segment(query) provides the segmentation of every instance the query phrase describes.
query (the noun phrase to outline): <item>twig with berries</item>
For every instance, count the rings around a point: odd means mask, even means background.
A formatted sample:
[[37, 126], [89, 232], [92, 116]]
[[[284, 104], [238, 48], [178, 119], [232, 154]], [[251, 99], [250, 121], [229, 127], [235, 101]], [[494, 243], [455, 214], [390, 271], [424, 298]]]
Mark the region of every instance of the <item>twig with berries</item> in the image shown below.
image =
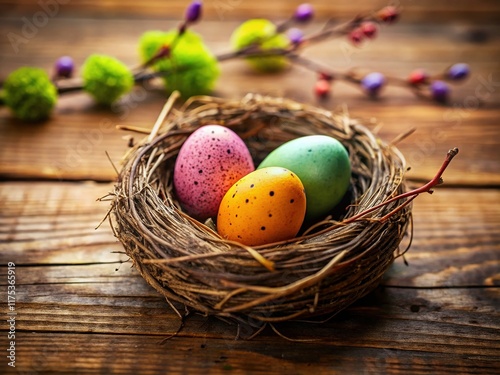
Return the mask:
[[190, 30], [190, 26], [200, 21], [203, 9], [202, 1], [195, 0], [187, 7], [184, 18], [177, 28], [168, 32], [153, 31], [144, 33], [139, 42], [142, 62], [131, 69], [115, 58], [103, 55], [90, 55], [82, 66], [80, 77], [73, 77], [75, 68], [73, 60], [68, 56], [61, 57], [55, 64], [54, 73], [51, 79], [42, 69], [23, 67], [12, 73], [4, 82], [0, 97], [0, 103], [9, 106], [17, 117], [26, 121], [39, 121], [48, 117], [56, 103], [58, 95], [81, 90], [86, 91], [100, 104], [110, 105], [132, 89], [134, 85], [159, 77], [163, 78], [164, 84], [167, 92], [179, 91], [186, 98], [194, 95], [209, 94], [213, 89], [220, 72], [219, 62], [243, 57], [258, 72], [272, 72], [282, 70], [292, 63], [317, 73], [318, 79], [313, 90], [320, 99], [330, 95], [333, 82], [343, 81], [357, 86], [371, 97], [378, 97], [385, 86], [393, 85], [410, 89], [419, 97], [434, 99], [439, 102], [447, 102], [450, 92], [449, 83], [464, 80], [470, 73], [467, 64], [454, 64], [439, 74], [433, 76], [420, 69], [414, 71], [406, 78], [392, 77], [379, 72], [361, 73], [360, 69], [340, 72], [312, 61], [301, 53], [309, 46], [342, 36], [358, 47], [363, 41], [375, 38], [381, 24], [392, 24], [400, 18], [400, 10], [393, 6], [387, 6], [375, 12], [357, 16], [347, 22], [336, 24], [330, 20], [318, 31], [307, 37], [299, 26], [310, 22], [314, 17], [314, 8], [309, 4], [300, 4], [291, 17], [279, 25], [264, 19], [254, 19], [245, 22], [232, 33], [231, 40], [233, 51], [217, 55], [212, 54], [199, 35]]
[[315, 93], [318, 98], [325, 98], [329, 96], [331, 91], [332, 82], [337, 81], [344, 81], [352, 84], [358, 87], [362, 90], [369, 96], [375, 98], [379, 96], [384, 87], [389, 86], [395, 86], [409, 89], [413, 91], [417, 96], [443, 103], [449, 102], [450, 88], [449, 83], [456, 83], [465, 79], [470, 74], [470, 70], [467, 64], [459, 63], [452, 65], [439, 74], [431, 76], [422, 69], [417, 69], [411, 72], [407, 78], [402, 78], [393, 76], [385, 75], [379, 72], [370, 72], [365, 74], [355, 69], [344, 72], [335, 71], [327, 67], [322, 66], [300, 55], [291, 54], [290, 57], [294, 63], [312, 71], [317, 73], [318, 78], [314, 87]]
[[[330, 96], [332, 83], [336, 81], [344, 81], [357, 86], [365, 92], [369, 97], [378, 97], [385, 86], [398, 86], [412, 90], [417, 96], [430, 99], [444, 103], [449, 99], [450, 90], [449, 83], [454, 83], [465, 79], [470, 73], [469, 65], [462, 63], [454, 64], [439, 74], [432, 76], [420, 69], [411, 72], [407, 78], [396, 77], [377, 72], [362, 73], [358, 70], [350, 70], [343, 73], [321, 65], [303, 56], [299, 52], [310, 45], [338, 37], [346, 37], [348, 41], [357, 47], [365, 40], [374, 39], [378, 33], [380, 24], [392, 24], [400, 18], [400, 10], [394, 6], [388, 6], [369, 14], [356, 16], [352, 20], [336, 25], [329, 21], [321, 30], [309, 36], [305, 36], [301, 29], [292, 26], [311, 21], [314, 14], [313, 8], [308, 4], [302, 4], [296, 10], [292, 17], [274, 29], [274, 33], [263, 35], [257, 33], [249, 27], [245, 31], [245, 23], [240, 28], [240, 34], [248, 34], [255, 33], [253, 39], [247, 36], [247, 46], [236, 51], [218, 56], [221, 61], [237, 57], [242, 57], [254, 59], [254, 66], [259, 70], [277, 70], [281, 67], [269, 63], [258, 65], [258, 59], [268, 59], [272, 56], [282, 56], [287, 58], [292, 62], [316, 73], [318, 77], [314, 90], [317, 97], [324, 98]], [[278, 45], [273, 45], [273, 49], [266, 48], [264, 44], [279, 34], [286, 31], [291, 45], [280, 49]]]

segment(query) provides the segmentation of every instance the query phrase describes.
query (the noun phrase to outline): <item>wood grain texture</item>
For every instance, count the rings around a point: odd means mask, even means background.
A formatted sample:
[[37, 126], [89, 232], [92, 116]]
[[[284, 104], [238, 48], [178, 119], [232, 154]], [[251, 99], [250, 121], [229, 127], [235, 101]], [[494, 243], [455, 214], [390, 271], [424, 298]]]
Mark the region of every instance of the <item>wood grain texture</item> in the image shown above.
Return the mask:
[[[95, 0], [81, 1], [76, 0], [70, 1], [59, 0], [60, 6], [52, 5], [59, 15], [86, 17], [128, 17], [181, 18], [189, 1], [163, 0], [148, 0], [139, 2], [131, 0], [113, 0], [99, 1]], [[408, 22], [441, 22], [449, 20], [480, 23], [487, 22], [496, 23], [500, 14], [500, 5], [494, 0], [477, 0], [472, 7], [470, 1], [464, 0], [450, 2], [445, 0], [428, 0], [412, 1], [402, 0], [393, 4], [400, 4], [405, 10], [404, 19]], [[204, 10], [204, 18], [221, 20], [254, 17], [288, 18], [293, 12], [295, 7], [304, 1], [298, 0], [284, 0], [272, 1], [272, 9], [269, 2], [264, 0], [206, 0]], [[375, 8], [387, 5], [388, 1], [380, 1], [360, 0], [348, 2], [339, 2], [316, 0], [309, 1], [315, 8], [317, 18], [344, 17], [363, 12], [368, 12]], [[33, 0], [0, 0], [0, 7], [1, 13], [15, 16], [34, 13], [42, 9], [38, 2]], [[56, 2], [49, 0], [43, 0], [44, 4]]]
[[[498, 272], [500, 268], [498, 233], [500, 192], [495, 189], [438, 189], [434, 195], [423, 195], [415, 201], [415, 240], [407, 256], [409, 268], [398, 259], [388, 273], [381, 287], [324, 324], [292, 322], [275, 326], [280, 333], [295, 339], [312, 339], [320, 341], [291, 343], [281, 338], [268, 327], [254, 341], [236, 340], [237, 326], [192, 313], [178, 335], [162, 344], [162, 340], [178, 331], [180, 320], [167, 304], [130, 266], [114, 238], [106, 224], [94, 230], [108, 208], [108, 203], [95, 201], [112, 189], [110, 184], [47, 182], [5, 182], [0, 184], [0, 286], [5, 287], [7, 261], [16, 262], [18, 370], [46, 374], [58, 372], [82, 374], [109, 373], [183, 373], [188, 374], [230, 372], [237, 374], [256, 373], [281, 374], [332, 373], [495, 374], [500, 362], [500, 293]], [[240, 332], [242, 338], [254, 333], [255, 329], [242, 326]]]
[[[28, 182], [0, 182], [0, 264], [10, 261], [28, 265], [95, 265], [113, 263], [106, 266], [111, 270], [119, 266], [120, 262], [127, 260], [120, 243], [113, 237], [107, 220], [99, 229], [95, 229], [106, 215], [110, 203], [95, 201], [112, 190], [112, 184], [80, 183], [60, 183], [50, 182], [33, 184]], [[410, 266], [406, 267], [401, 259], [396, 260], [383, 284], [394, 286], [436, 287], [500, 286], [500, 235], [497, 229], [500, 225], [500, 191], [493, 189], [450, 189], [438, 188], [433, 195], [421, 195], [414, 202], [414, 236], [411, 249], [405, 256]], [[75, 268], [78, 277], [84, 277], [93, 267]], [[42, 282], [40, 273], [35, 273], [31, 285]], [[125, 263], [114, 276], [120, 276], [128, 267]], [[54, 283], [53, 278], [42, 283]]]
[[[367, 99], [357, 89], [342, 83], [335, 84], [332, 99], [317, 103], [311, 92], [316, 76], [297, 67], [273, 77], [251, 73], [242, 61], [226, 62], [214, 95], [236, 99], [251, 91], [290, 98], [334, 110], [345, 107], [387, 142], [414, 126], [417, 131], [399, 145], [412, 168], [408, 175], [413, 186], [433, 176], [449, 147], [459, 147], [461, 152], [444, 175], [445, 185], [414, 200], [414, 238], [409, 251], [390, 267], [379, 288], [325, 323], [289, 322], [274, 326], [280, 333], [294, 339], [315, 339], [308, 342], [289, 342], [268, 326], [253, 340], [243, 340], [257, 329], [239, 326], [240, 340], [236, 340], [238, 326], [191, 312], [176, 337], [163, 341], [178, 331], [181, 321], [165, 300], [131, 267], [120, 243], [113, 236], [107, 222], [96, 229], [109, 208], [109, 202], [96, 201], [110, 191], [116, 175], [104, 152], [117, 166], [126, 148], [125, 132], [114, 130], [117, 124], [150, 127], [164, 103], [165, 94], [156, 87], [146, 90], [139, 87], [112, 110], [99, 108], [83, 93], [62, 97], [51, 121], [31, 126], [14, 120], [4, 107], [0, 111], [0, 289], [7, 290], [7, 261], [16, 262], [16, 370], [0, 362], [0, 374], [285, 374], [499, 374], [500, 360], [500, 182], [499, 155], [500, 74], [499, 26], [489, 24], [497, 21], [500, 3], [492, 0], [466, 1], [401, 1], [406, 10], [402, 23], [384, 29], [376, 41], [356, 50], [338, 41], [308, 49], [306, 54], [319, 62], [343, 70], [359, 66], [404, 77], [414, 68], [423, 67], [434, 73], [457, 61], [469, 62], [473, 73], [469, 80], [452, 92], [452, 106], [439, 106], [414, 99], [411, 93], [395, 88], [387, 89], [380, 101]], [[175, 27], [188, 1], [70, 1], [16, 52], [6, 36], [8, 32], [22, 33], [23, 19], [32, 17], [41, 5], [35, 1], [0, 0], [0, 79], [19, 66], [30, 64], [50, 70], [55, 57], [71, 53], [79, 66], [90, 53], [111, 53], [131, 66], [137, 62], [136, 40], [145, 30]], [[270, 13], [268, 1], [205, 1], [206, 17], [214, 20], [195, 25], [215, 53], [227, 51], [229, 33], [238, 25], [237, 19]], [[376, 5], [363, 0], [354, 2], [314, 2], [320, 14], [341, 17]], [[271, 15], [277, 19], [286, 16], [299, 1], [274, 1]], [[6, 319], [1, 319], [0, 349], [8, 349]], [[2, 316], [6, 317], [5, 291], [0, 298]], [[474, 106], [478, 97], [483, 100], [479, 108]], [[316, 23], [308, 26], [310, 31], [321, 25]], [[471, 42], [479, 35], [483, 43]]]
[[[316, 102], [312, 92], [315, 75], [296, 66], [279, 75], [260, 75], [250, 72], [243, 61], [225, 62], [214, 95], [230, 98], [241, 98], [248, 92], [288, 97], [335, 111], [347, 107], [352, 117], [358, 118], [372, 130], [377, 122], [381, 127], [378, 135], [386, 142], [414, 127], [417, 132], [399, 145], [412, 169], [408, 176], [414, 179], [425, 180], [431, 178], [450, 147], [460, 147], [461, 153], [445, 176], [447, 184], [500, 185], [498, 120], [500, 96], [498, 76], [500, 56], [497, 37], [480, 45], [464, 42], [457, 30], [449, 27], [423, 27], [397, 25], [386, 29], [378, 40], [359, 49], [347, 48], [338, 41], [306, 50], [305, 54], [317, 61], [343, 70], [359, 66], [404, 77], [415, 67], [422, 67], [435, 72], [442, 70], [451, 62], [463, 60], [471, 64], [473, 76], [453, 93], [453, 103], [449, 106], [440, 106], [417, 99], [411, 93], [399, 88], [388, 88], [380, 100], [369, 100], [356, 88], [341, 82], [335, 85], [333, 98], [324, 102]], [[110, 110], [98, 107], [83, 92], [62, 97], [51, 121], [36, 125], [23, 124], [13, 119], [6, 108], [0, 109], [0, 176], [6, 178], [29, 178], [112, 181], [116, 175], [105, 153], [117, 164], [126, 150], [125, 132], [114, 130], [117, 124], [151, 127], [167, 97], [157, 85], [149, 88], [140, 87]], [[6, 38], [2, 39], [0, 76], [5, 76], [17, 67], [27, 64], [40, 66], [49, 70], [55, 57], [65, 54], [76, 44], [80, 47], [72, 53], [79, 66], [91, 52], [112, 53], [131, 66], [137, 61], [136, 41], [144, 30], [174, 26], [157, 21], [89, 20], [72, 20], [55, 18], [15, 54]], [[214, 52], [228, 51], [228, 36], [237, 24], [233, 22], [207, 22], [196, 26]], [[19, 21], [9, 20], [0, 26], [2, 32], [17, 31], [22, 25]], [[480, 111], [475, 107], [479, 98], [484, 99]], [[64, 33], [70, 27], [75, 33]], [[393, 58], [397, 50], [398, 60]], [[492, 28], [494, 34], [499, 28]]]
[[[62, 370], [58, 363], [67, 363], [66, 369], [77, 374], [111, 373], [116, 374], [200, 374], [219, 374], [223, 373], [238, 374], [257, 374], [262, 373], [274, 375], [283, 374], [368, 374], [399, 373], [426, 374], [430, 373], [451, 374], [477, 374], [492, 375], [497, 373], [498, 360], [491, 360], [485, 355], [466, 355], [450, 353], [431, 353], [424, 351], [387, 348], [382, 350], [368, 346], [361, 348], [341, 344], [335, 345], [276, 342], [267, 338], [262, 338], [251, 341], [225, 339], [177, 337], [161, 345], [159, 337], [144, 335], [118, 335], [95, 334], [89, 335], [52, 333], [24, 332], [19, 335], [22, 344], [18, 352], [27, 359], [19, 370], [34, 371], [39, 374], [52, 374]], [[296, 352], [300, 350], [301, 356], [297, 356]]]

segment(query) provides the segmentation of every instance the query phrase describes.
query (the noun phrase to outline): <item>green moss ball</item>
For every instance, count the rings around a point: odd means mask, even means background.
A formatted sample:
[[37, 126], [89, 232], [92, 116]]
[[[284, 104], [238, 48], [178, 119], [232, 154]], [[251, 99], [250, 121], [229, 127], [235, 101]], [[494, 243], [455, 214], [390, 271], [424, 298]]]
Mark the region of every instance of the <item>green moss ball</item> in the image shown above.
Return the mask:
[[183, 34], [173, 43], [178, 33], [177, 29], [166, 32], [158, 31], [148, 31], [141, 36], [139, 43], [140, 54], [143, 62], [150, 60], [163, 46], [171, 46], [172, 50], [169, 57], [161, 58], [152, 65], [152, 69], [159, 72], [163, 71], [168, 72], [163, 78], [167, 92], [178, 90], [185, 99], [194, 95], [200, 95], [209, 94], [213, 89], [220, 72], [218, 61], [204, 43], [202, 38], [195, 32], [188, 30]]
[[122, 96], [130, 91], [134, 84], [134, 79], [132, 74], [128, 67], [120, 61], [110, 56], [94, 54], [88, 57], [82, 67], [82, 76], [84, 83], [84, 90], [88, 92], [98, 103], [105, 105], [110, 105]]
[[[241, 24], [233, 33], [231, 37], [231, 44], [235, 50], [240, 50], [254, 44], [259, 45], [262, 50], [268, 50], [280, 48], [287, 48], [290, 44], [289, 40], [284, 34], [276, 34], [276, 25], [267, 19], [251, 19]], [[268, 57], [251, 57], [245, 58], [248, 62], [256, 71], [263, 72], [275, 72], [280, 71], [288, 66], [288, 61], [286, 57], [282, 56], [272, 56]]]
[[12, 111], [16, 117], [24, 121], [31, 122], [41, 121], [48, 118], [57, 101], [57, 90], [47, 74], [44, 70], [38, 68], [28, 67], [21, 67], [10, 74], [4, 83], [3, 99], [5, 103]]

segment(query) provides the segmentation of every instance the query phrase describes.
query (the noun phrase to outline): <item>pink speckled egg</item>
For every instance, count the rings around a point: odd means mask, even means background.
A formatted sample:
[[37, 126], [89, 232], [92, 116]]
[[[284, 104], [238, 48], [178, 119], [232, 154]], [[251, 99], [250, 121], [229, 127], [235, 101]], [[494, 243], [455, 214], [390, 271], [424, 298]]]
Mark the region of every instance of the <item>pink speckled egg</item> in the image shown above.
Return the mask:
[[189, 215], [199, 220], [203, 220], [216, 216], [221, 201], [227, 191], [235, 182], [255, 169], [254, 164], [247, 146], [239, 136], [229, 128], [218, 125], [206, 125], [193, 132], [186, 140], [180, 150], [175, 163], [173, 180], [176, 195], [180, 204]]

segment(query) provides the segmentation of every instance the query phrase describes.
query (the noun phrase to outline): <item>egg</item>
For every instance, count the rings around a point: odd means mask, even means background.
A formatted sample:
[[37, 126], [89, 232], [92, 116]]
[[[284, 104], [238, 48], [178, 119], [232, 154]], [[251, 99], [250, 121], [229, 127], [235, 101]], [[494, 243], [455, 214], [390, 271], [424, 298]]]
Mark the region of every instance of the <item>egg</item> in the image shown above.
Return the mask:
[[306, 197], [303, 184], [295, 173], [280, 167], [270, 167], [257, 170], [245, 176], [235, 183], [227, 192], [221, 202], [217, 218], [217, 231], [223, 238], [235, 241], [251, 246], [261, 245], [290, 239], [295, 237], [299, 231], [303, 222], [306, 210]]
[[203, 220], [216, 216], [221, 201], [227, 191], [235, 182], [255, 169], [251, 155], [245, 143], [235, 132], [228, 128], [220, 125], [206, 125], [199, 128], [188, 137], [180, 149], [175, 163], [173, 179], [175, 193], [180, 204], [187, 214], [199, 220]]
[[344, 146], [337, 139], [324, 135], [311, 135], [297, 138], [287, 142], [272, 151], [259, 165], [257, 169], [273, 166], [283, 167], [290, 170], [296, 174], [304, 185], [307, 198], [307, 204], [306, 221], [321, 219], [325, 216], [342, 200], [350, 185], [351, 167], [348, 153]]

